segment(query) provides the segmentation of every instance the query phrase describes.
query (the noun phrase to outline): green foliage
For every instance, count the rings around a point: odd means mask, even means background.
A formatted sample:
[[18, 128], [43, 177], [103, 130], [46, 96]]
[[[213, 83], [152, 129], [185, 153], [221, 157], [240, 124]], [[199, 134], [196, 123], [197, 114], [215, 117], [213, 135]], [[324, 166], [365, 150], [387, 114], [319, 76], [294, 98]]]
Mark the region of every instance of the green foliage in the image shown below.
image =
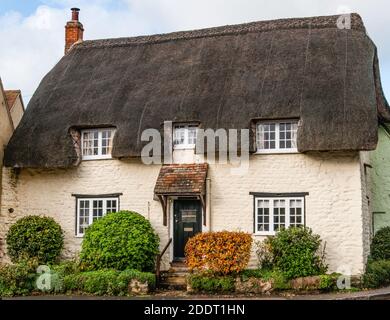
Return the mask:
[[66, 292], [78, 292], [99, 295], [116, 295], [121, 296], [128, 295], [128, 287], [131, 280], [136, 279], [143, 283], [147, 282], [150, 288], [155, 287], [155, 275], [151, 273], [147, 273], [134, 270], [126, 270], [122, 271], [110, 270], [101, 270], [97, 271], [83, 272], [74, 274], [66, 275], [63, 280], [63, 290]]
[[194, 274], [189, 275], [187, 280], [189, 284], [195, 292], [219, 293], [233, 292], [235, 289], [235, 281], [234, 277], [230, 276], [216, 276], [210, 275]]
[[325, 291], [329, 291], [333, 290], [337, 288], [337, 280], [340, 275], [336, 273], [334, 273], [330, 274], [320, 275], [320, 282], [318, 290], [319, 289]]
[[376, 232], [376, 233], [372, 241], [371, 248], [371, 256], [372, 260], [390, 260], [390, 227], [385, 227]]
[[50, 287], [43, 290], [47, 293], [59, 293], [64, 291], [64, 285], [63, 283], [65, 276], [77, 274], [81, 272], [78, 262], [71, 260], [66, 260], [58, 264], [50, 266]]
[[111, 213], [100, 219], [95, 221], [86, 231], [83, 242], [80, 256], [82, 268], [87, 271], [105, 269], [114, 269], [118, 270], [133, 269], [144, 271], [152, 271], [154, 268], [155, 257], [158, 252], [159, 240], [149, 221], [139, 214], [135, 212], [125, 211], [121, 211], [116, 213]]
[[291, 279], [301, 277], [324, 274], [326, 272], [327, 268], [323, 261], [323, 257], [319, 255], [319, 250], [321, 245], [321, 241], [319, 235], [313, 234], [311, 229], [300, 227], [293, 227], [280, 231], [273, 237], [269, 237], [265, 240], [265, 244], [269, 249], [269, 251], [272, 256], [272, 262], [273, 268], [282, 271], [287, 279]]
[[367, 263], [366, 271], [363, 277], [363, 285], [368, 288], [375, 288], [390, 285], [390, 260], [378, 260], [374, 261], [372, 260]]
[[58, 257], [63, 247], [63, 233], [60, 226], [52, 218], [36, 216], [27, 216], [22, 218], [10, 227], [6, 237], [8, 253], [13, 262], [17, 262], [21, 259], [37, 258], [39, 263], [42, 264], [54, 262]]
[[269, 242], [265, 241], [258, 241], [255, 243], [256, 247], [256, 254], [258, 259], [258, 263], [259, 269], [272, 269], [273, 265], [273, 257], [270, 249]]
[[10, 265], [0, 265], [0, 296], [6, 296], [25, 295], [29, 294], [33, 291], [36, 277], [36, 269], [38, 265], [36, 258], [29, 260], [21, 260], [18, 264]]
[[280, 271], [276, 269], [270, 269], [262, 268], [264, 269], [259, 269], [247, 270], [243, 271], [240, 275], [242, 280], [245, 281], [252, 277], [264, 280], [265, 281], [272, 280], [273, 284], [273, 288], [277, 290], [282, 290], [289, 289], [289, 282], [286, 278], [283, 272]]

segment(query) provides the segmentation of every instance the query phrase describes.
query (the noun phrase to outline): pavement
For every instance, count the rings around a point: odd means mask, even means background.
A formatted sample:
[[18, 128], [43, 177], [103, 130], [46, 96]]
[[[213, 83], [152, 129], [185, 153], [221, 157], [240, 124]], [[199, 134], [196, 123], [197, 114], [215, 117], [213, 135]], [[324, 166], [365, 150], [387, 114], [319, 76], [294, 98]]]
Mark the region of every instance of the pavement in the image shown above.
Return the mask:
[[151, 295], [132, 297], [91, 296], [87, 295], [40, 295], [8, 298], [4, 298], [1, 300], [390, 300], [390, 287], [385, 287], [385, 288], [355, 292], [316, 294], [291, 294], [269, 295], [214, 295], [188, 294], [183, 291], [165, 291], [157, 292]]

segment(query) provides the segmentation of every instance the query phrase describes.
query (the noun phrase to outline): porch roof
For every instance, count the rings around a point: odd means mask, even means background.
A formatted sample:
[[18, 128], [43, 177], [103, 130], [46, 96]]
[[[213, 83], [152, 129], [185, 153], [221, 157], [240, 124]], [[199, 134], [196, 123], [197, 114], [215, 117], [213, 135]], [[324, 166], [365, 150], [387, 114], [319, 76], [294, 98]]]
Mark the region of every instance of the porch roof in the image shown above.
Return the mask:
[[163, 165], [157, 179], [154, 191], [156, 195], [205, 195], [205, 182], [207, 175], [208, 165], [206, 162], [201, 164], [175, 164]]

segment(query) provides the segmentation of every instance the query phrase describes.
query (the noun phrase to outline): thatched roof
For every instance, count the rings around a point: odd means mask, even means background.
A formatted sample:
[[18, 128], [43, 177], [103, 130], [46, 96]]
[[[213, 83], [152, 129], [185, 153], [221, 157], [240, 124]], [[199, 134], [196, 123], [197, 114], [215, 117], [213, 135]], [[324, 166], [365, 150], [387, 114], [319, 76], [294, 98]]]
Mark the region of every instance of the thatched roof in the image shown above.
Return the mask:
[[300, 152], [340, 150], [371, 150], [376, 147], [378, 120], [390, 121], [390, 110], [381, 90], [376, 48], [366, 33], [360, 16], [353, 14], [351, 30], [337, 29], [337, 16], [268, 21], [152, 36], [88, 41], [75, 45], [45, 77], [30, 102], [22, 121], [12, 137], [5, 154], [5, 165], [24, 167], [68, 167], [77, 163], [77, 156], [69, 132], [70, 128], [113, 126], [117, 127], [112, 155], [117, 158], [139, 156], [143, 146], [139, 136], [146, 127], [160, 129], [163, 121], [199, 121], [204, 128], [251, 128], [252, 119], [301, 118], [301, 124], [298, 130], [298, 148]]

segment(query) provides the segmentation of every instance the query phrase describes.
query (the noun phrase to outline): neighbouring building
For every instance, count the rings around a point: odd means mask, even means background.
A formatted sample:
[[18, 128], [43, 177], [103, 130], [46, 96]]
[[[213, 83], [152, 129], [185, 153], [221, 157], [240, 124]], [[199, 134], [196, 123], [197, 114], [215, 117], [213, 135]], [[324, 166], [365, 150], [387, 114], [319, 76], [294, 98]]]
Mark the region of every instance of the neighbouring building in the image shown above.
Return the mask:
[[378, 132], [378, 145], [376, 150], [372, 151], [370, 159], [372, 167], [369, 168], [370, 173], [369, 182], [372, 188], [372, 215], [373, 213], [372, 223], [373, 233], [384, 227], [390, 227], [390, 128], [388, 124], [382, 123]]
[[[24, 111], [24, 107], [22, 99], [20, 90], [4, 90], [2, 82], [0, 77], [0, 162], [3, 163], [4, 150], [14, 130], [18, 125], [20, 121]], [[0, 188], [3, 181], [2, 180], [0, 175]], [[0, 168], [0, 174], [2, 173], [2, 165]], [[0, 192], [0, 205], [1, 203], [1, 190]]]
[[[368, 256], [374, 221], [380, 216], [372, 211], [388, 211], [387, 199], [378, 199], [382, 186], [390, 183], [379, 179], [389, 165], [385, 152], [377, 149], [379, 130], [381, 147], [386, 142], [384, 126], [390, 121], [390, 110], [381, 88], [376, 47], [367, 34], [360, 16], [352, 13], [350, 28], [340, 28], [339, 16], [275, 20], [150, 36], [83, 41], [83, 27], [79, 20], [78, 9], [73, 9], [72, 20], [67, 24], [65, 55], [44, 78], [32, 98], [25, 114], [7, 146], [3, 171], [3, 190], [0, 220], [0, 236], [3, 240], [9, 226], [23, 216], [32, 214], [53, 216], [65, 231], [65, 257], [77, 255], [86, 227], [109, 212], [125, 209], [137, 211], [149, 219], [160, 237], [162, 247], [172, 238], [172, 243], [164, 259], [164, 269], [171, 261], [183, 258], [186, 239], [198, 232], [225, 230], [241, 230], [252, 233], [254, 239], [261, 240], [285, 227], [303, 225], [310, 227], [326, 242], [326, 257], [330, 272], [350, 269], [353, 275], [362, 273]], [[247, 172], [234, 172], [235, 164], [209, 161], [211, 154], [198, 148], [200, 129], [229, 129], [248, 130], [249, 166]], [[161, 155], [173, 154], [173, 163], [146, 165], [141, 158], [141, 152], [148, 142], [142, 137], [147, 128], [163, 133]], [[8, 261], [5, 242], [1, 246], [3, 261]], [[215, 151], [220, 157], [223, 150], [220, 138]], [[238, 143], [238, 150], [243, 154], [246, 143]], [[373, 208], [373, 202], [382, 202], [384, 207]], [[153, 155], [160, 156], [159, 152], [153, 149]], [[373, 172], [380, 176], [374, 179]]]

